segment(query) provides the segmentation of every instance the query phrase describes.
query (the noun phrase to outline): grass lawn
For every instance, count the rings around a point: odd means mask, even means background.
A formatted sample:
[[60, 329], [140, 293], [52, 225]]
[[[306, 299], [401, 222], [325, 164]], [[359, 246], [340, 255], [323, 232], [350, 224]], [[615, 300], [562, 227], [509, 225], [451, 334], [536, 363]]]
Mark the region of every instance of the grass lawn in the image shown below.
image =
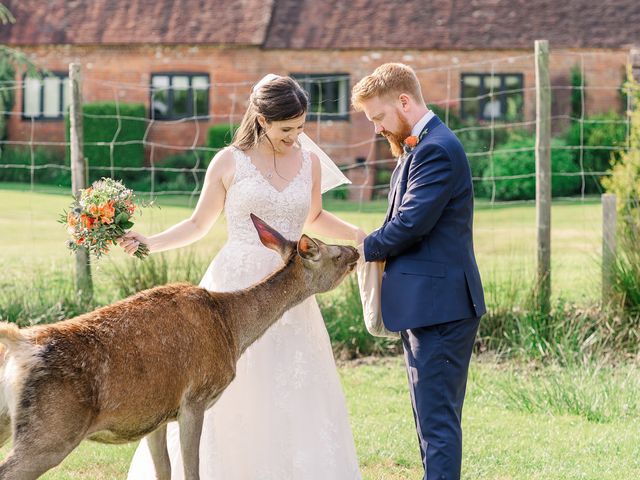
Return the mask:
[[[637, 364], [557, 368], [553, 366], [501, 363], [486, 355], [472, 363], [463, 423], [465, 428], [463, 479], [640, 479], [640, 377], [637, 373]], [[340, 371], [350, 411], [353, 429], [364, 480], [421, 479], [421, 469], [404, 370], [400, 358], [343, 364]], [[70, 275], [74, 264], [64, 246], [66, 235], [63, 226], [56, 223], [59, 213], [69, 204], [70, 194], [57, 190], [50, 193], [21, 191], [16, 185], [0, 185], [0, 242], [2, 265], [0, 284], [36, 289]], [[554, 296], [591, 304], [598, 299], [601, 212], [598, 199], [556, 202], [553, 207], [552, 254]], [[532, 203], [497, 205], [477, 202], [475, 220], [475, 246], [485, 285], [528, 286], [535, 267], [535, 209]], [[60, 466], [46, 475], [44, 479], [123, 479], [136, 445], [107, 446], [85, 442]], [[146, 209], [135, 226], [143, 233], [154, 233], [188, 216], [195, 200], [184, 197], [159, 197], [160, 208]], [[379, 226], [387, 207], [383, 201], [364, 204], [328, 201], [325, 208], [369, 231]], [[211, 258], [226, 239], [223, 219], [192, 249], [203, 258]], [[134, 262], [118, 250], [92, 267], [97, 290], [111, 283], [109, 262]], [[0, 453], [6, 455], [7, 446]]]
[[[4, 277], [19, 272], [39, 271], [43, 268], [63, 269], [70, 268], [72, 260], [64, 246], [66, 234], [62, 225], [56, 223], [60, 213], [69, 203], [70, 195], [56, 188], [50, 193], [20, 191], [16, 185], [0, 184], [0, 246]], [[581, 201], [570, 200], [554, 202], [552, 214], [552, 283], [554, 296], [589, 304], [598, 299], [601, 277], [598, 263], [601, 250], [601, 208], [598, 198]], [[475, 245], [479, 267], [486, 285], [529, 285], [535, 272], [535, 208], [533, 203], [524, 203], [493, 205], [480, 201], [476, 204], [475, 223]], [[189, 216], [196, 198], [161, 196], [157, 201], [159, 208], [147, 208], [138, 219], [135, 228], [144, 233], [155, 233]], [[380, 201], [363, 204], [327, 200], [325, 208], [371, 232], [380, 225], [386, 209], [386, 202]], [[225, 223], [223, 218], [212, 229], [207, 236], [192, 247], [203, 258], [212, 258], [225, 240]], [[114, 253], [101, 262], [121, 262], [128, 258], [117, 249]], [[97, 284], [102, 282], [100, 269], [101, 263], [97, 263], [94, 272]]]
[[[597, 375], [597, 367], [573, 371], [544, 367], [517, 366], [497, 363], [489, 356], [473, 360], [463, 419], [464, 436], [463, 478], [493, 480], [572, 479], [615, 480], [640, 478], [640, 421], [638, 417], [640, 382], [632, 366], [600, 372], [610, 379], [583, 391], [581, 387], [585, 377]], [[357, 451], [364, 480], [404, 480], [421, 478], [421, 470], [403, 364], [400, 358], [344, 364], [340, 372], [348, 403]], [[124, 479], [135, 445], [109, 446], [85, 442], [58, 467], [41, 478], [51, 480], [84, 479]], [[565, 404], [542, 392], [558, 381], [569, 396], [598, 404], [597, 398], [615, 402], [614, 395], [628, 399], [625, 411], [619, 411], [616, 418], [609, 418], [604, 421], [589, 421], [584, 415], [567, 413], [571, 408], [571, 400]], [[531, 409], [526, 403], [514, 400], [518, 395], [532, 399], [545, 398], [548, 404]], [[543, 382], [534, 390], [526, 385], [536, 379]]]

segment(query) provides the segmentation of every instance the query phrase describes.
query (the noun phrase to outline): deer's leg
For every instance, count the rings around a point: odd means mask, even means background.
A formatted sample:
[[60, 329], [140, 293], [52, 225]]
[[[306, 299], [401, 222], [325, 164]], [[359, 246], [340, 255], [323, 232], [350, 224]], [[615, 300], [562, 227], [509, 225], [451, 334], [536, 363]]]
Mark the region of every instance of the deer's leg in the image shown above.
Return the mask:
[[50, 431], [45, 433], [45, 429], [38, 428], [36, 432], [24, 431], [14, 439], [14, 446], [0, 466], [0, 479], [7, 480], [35, 480], [47, 471], [56, 466], [84, 439], [85, 429], [78, 432], [62, 432]]
[[11, 436], [11, 418], [7, 415], [0, 415], [0, 446], [2, 446], [8, 441]]
[[27, 383], [23, 388], [23, 394], [18, 403], [13, 421], [13, 447], [6, 459], [0, 464], [0, 480], [29, 480], [37, 478], [50, 469], [56, 466], [85, 438], [93, 417], [90, 409], [78, 404], [76, 396], [71, 392], [62, 388], [52, 388], [52, 384], [39, 385], [39, 389]]
[[197, 403], [185, 402], [181, 408], [178, 420], [180, 431], [180, 439], [184, 468], [185, 480], [199, 480], [199, 447], [205, 408], [203, 404]]
[[153, 432], [147, 436], [147, 441], [154, 465], [157, 480], [171, 480], [171, 467], [167, 447], [167, 429], [166, 424], [161, 426]]

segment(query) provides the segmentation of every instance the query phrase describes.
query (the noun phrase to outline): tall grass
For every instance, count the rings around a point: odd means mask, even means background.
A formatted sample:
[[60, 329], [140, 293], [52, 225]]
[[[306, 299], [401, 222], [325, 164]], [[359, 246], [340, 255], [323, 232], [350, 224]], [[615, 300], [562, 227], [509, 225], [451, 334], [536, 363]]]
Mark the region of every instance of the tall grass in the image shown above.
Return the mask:
[[561, 298], [555, 301], [550, 312], [546, 314], [536, 309], [534, 281], [520, 278], [515, 278], [499, 283], [486, 282], [485, 289], [488, 311], [481, 321], [479, 329], [478, 350], [483, 351], [492, 351], [503, 357], [512, 357], [558, 362], [565, 365], [589, 363], [594, 356], [605, 357], [636, 356], [640, 350], [640, 334], [637, 321], [629, 321], [630, 316], [619, 315], [616, 310], [603, 306], [580, 307]]
[[181, 250], [171, 257], [167, 254], [150, 255], [142, 261], [134, 259], [123, 264], [112, 263], [109, 270], [113, 285], [119, 297], [123, 298], [134, 294], [140, 291], [172, 282], [183, 281], [198, 284], [208, 263], [192, 250]]
[[[549, 314], [545, 315], [535, 308], [532, 284], [519, 276], [510, 281], [498, 283], [486, 282], [485, 289], [489, 312], [481, 320], [476, 350], [494, 352], [503, 358], [518, 358], [563, 364], [588, 364], [593, 357], [640, 356], [640, 317], [620, 312], [616, 309], [599, 307], [581, 308], [560, 299], [555, 302]], [[193, 251], [171, 255], [154, 255], [141, 262], [136, 259], [101, 265], [96, 283], [96, 294], [91, 305], [84, 307], [74, 293], [73, 274], [71, 267], [44, 269], [0, 284], [0, 320], [14, 322], [23, 326], [58, 321], [78, 315], [90, 309], [122, 299], [144, 289], [177, 281], [186, 281], [197, 285], [206, 267], [206, 262]], [[334, 291], [317, 297], [337, 358], [344, 359], [373, 355], [393, 355], [401, 352], [400, 341], [370, 336], [364, 324], [358, 286], [354, 276], [350, 276]]]
[[575, 415], [595, 423], [606, 423], [623, 419], [636, 420], [640, 414], [640, 378], [637, 374], [637, 366], [633, 364], [622, 364], [595, 362], [567, 367], [552, 363], [544, 366], [539, 363], [512, 363], [501, 365], [502, 372], [496, 377], [491, 371], [481, 367], [471, 369], [469, 382], [473, 389], [469, 396], [475, 400], [502, 405], [510, 410], [528, 413], [536, 413], [554, 415]]
[[29, 326], [44, 323], [49, 323], [72, 317], [84, 312], [86, 308], [77, 296], [75, 292], [70, 269], [53, 268], [49, 270], [44, 270], [37, 272], [30, 272], [22, 276], [0, 281], [0, 320], [16, 323], [21, 326]]
[[350, 275], [335, 291], [328, 294], [318, 296], [319, 303], [328, 332], [330, 336], [335, 354], [341, 359], [348, 359], [366, 355], [390, 355], [399, 353], [401, 349], [400, 341], [396, 340], [371, 336], [366, 329], [363, 319], [362, 308], [358, 285], [354, 275]]

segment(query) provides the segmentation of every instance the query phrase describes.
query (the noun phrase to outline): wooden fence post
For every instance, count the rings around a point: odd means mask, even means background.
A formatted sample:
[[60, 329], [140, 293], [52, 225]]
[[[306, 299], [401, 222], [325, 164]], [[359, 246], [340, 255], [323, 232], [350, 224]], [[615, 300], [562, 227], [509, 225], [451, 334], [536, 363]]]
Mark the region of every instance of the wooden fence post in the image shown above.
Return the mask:
[[551, 94], [549, 74], [549, 48], [547, 40], [536, 40], [535, 45], [536, 91], [536, 144], [535, 148], [536, 168], [536, 211], [537, 233], [537, 265], [536, 294], [537, 306], [539, 310], [546, 313], [550, 312], [551, 278], [551, 166], [550, 151], [551, 119]]
[[[83, 130], [81, 76], [81, 64], [72, 62], [69, 67], [70, 108], [69, 112], [70, 124], [70, 158], [72, 178], [72, 194], [79, 199], [80, 190], [87, 187], [87, 175], [83, 151]], [[77, 250], [75, 255], [76, 271], [76, 290], [81, 303], [86, 305], [92, 300], [93, 290], [89, 254], [83, 246]]]

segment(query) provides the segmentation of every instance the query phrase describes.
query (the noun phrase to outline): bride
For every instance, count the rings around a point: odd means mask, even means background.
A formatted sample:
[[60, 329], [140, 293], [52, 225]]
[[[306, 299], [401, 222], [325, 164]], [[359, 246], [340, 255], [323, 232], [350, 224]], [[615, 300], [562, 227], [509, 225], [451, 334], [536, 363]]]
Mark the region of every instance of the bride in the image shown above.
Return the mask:
[[[361, 479], [345, 402], [326, 329], [315, 298], [311, 297], [288, 312], [243, 354], [237, 365], [237, 376], [215, 405], [206, 412], [200, 446], [200, 478], [204, 480], [350, 480]], [[224, 209], [227, 221], [228, 240], [209, 266], [200, 285], [213, 291], [230, 291], [244, 288], [259, 281], [279, 267], [281, 260], [275, 252], [262, 246], [250, 219], [249, 213], [256, 214], [290, 240], [297, 240], [306, 227], [318, 234], [361, 243], [366, 233], [322, 209], [321, 188], [323, 164], [315, 154], [301, 147], [298, 137], [303, 131], [308, 104], [307, 93], [292, 78], [268, 75], [253, 88], [247, 110], [231, 145], [215, 155], [207, 171], [201, 196], [191, 217], [158, 234], [148, 237], [130, 231], [119, 242], [127, 253], [133, 254], [141, 243], [146, 243], [152, 253], [189, 245], [204, 236]], [[129, 480], [145, 480], [155, 478], [154, 466], [145, 439], [136, 450], [129, 472]], [[169, 424], [167, 437], [173, 480], [184, 478], [176, 422]]]

